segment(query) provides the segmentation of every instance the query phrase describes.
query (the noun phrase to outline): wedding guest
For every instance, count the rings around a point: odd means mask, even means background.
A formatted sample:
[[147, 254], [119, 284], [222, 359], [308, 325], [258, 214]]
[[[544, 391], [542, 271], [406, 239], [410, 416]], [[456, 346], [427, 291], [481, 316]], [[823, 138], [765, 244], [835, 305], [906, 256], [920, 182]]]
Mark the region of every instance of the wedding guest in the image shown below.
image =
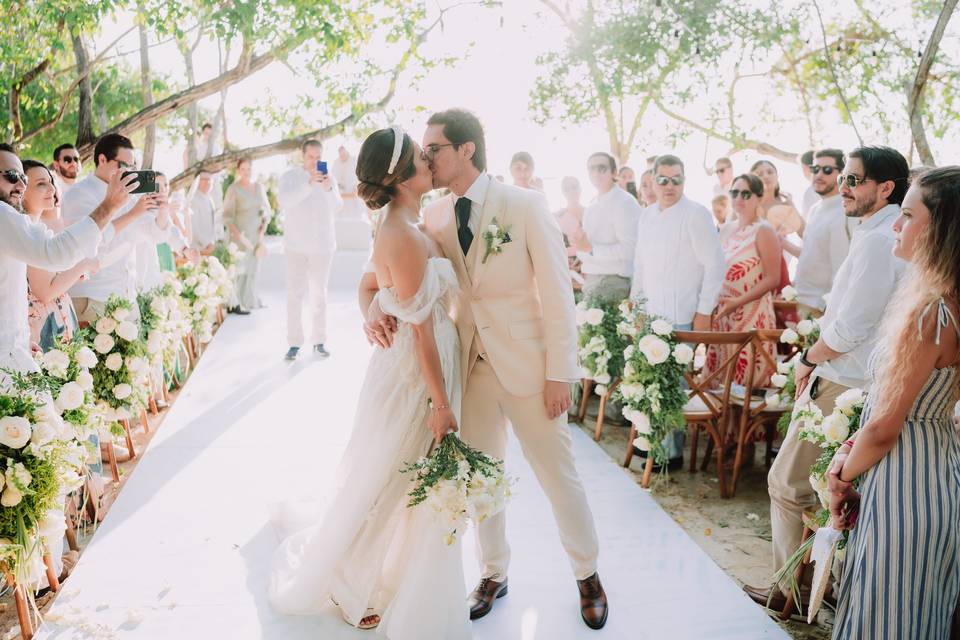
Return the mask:
[[[97, 273], [71, 287], [70, 292], [81, 326], [94, 322], [102, 313], [110, 295], [116, 295], [134, 303], [133, 312], [136, 317], [139, 312], [136, 303], [136, 247], [140, 242], [159, 241], [166, 233], [167, 222], [158, 219], [156, 211], [165, 201], [164, 195], [153, 193], [129, 199], [115, 214], [112, 224], [114, 235], [103, 242], [99, 250], [100, 268]], [[135, 169], [134, 147], [130, 139], [118, 134], [106, 134], [97, 141], [94, 152], [95, 171], [80, 181], [64, 196], [62, 210], [63, 223], [69, 226], [85, 218], [100, 205], [107, 195], [110, 181], [115, 174]]]
[[810, 211], [802, 248], [798, 261], [794, 283], [797, 294], [798, 310], [803, 317], [811, 316], [820, 317], [826, 307], [825, 295], [830, 292], [836, 274], [847, 255], [857, 219], [845, 215], [837, 178], [845, 168], [844, 153], [837, 149], [824, 149], [816, 152], [814, 163], [811, 169], [813, 177], [812, 185], [820, 200]]
[[653, 187], [653, 169], [646, 169], [641, 175], [638, 201], [639, 200], [641, 207], [646, 207], [656, 203], [657, 197]]
[[332, 164], [330, 172], [341, 198], [343, 205], [337, 215], [347, 218], [366, 219], [370, 211], [357, 195], [358, 180], [356, 176], [356, 159], [348, 151], [345, 146], [339, 145], [338, 154]]
[[[752, 174], [743, 174], [733, 181], [730, 195], [737, 218], [727, 226], [721, 236], [727, 270], [720, 294], [718, 307], [712, 322], [712, 330], [726, 332], [745, 332], [757, 329], [775, 329], [776, 323], [773, 302], [773, 293], [779, 281], [781, 248], [776, 233], [770, 224], [759, 217], [759, 204], [764, 192], [764, 185], [758, 177]], [[716, 370], [730, 355], [736, 346], [710, 345], [704, 369], [706, 375]], [[756, 364], [753, 380], [755, 386], [767, 386], [773, 370], [762, 358]], [[748, 358], [744, 350], [735, 370], [735, 382], [740, 385], [746, 384]], [[764, 342], [772, 359], [776, 358], [775, 345], [771, 342]]]
[[140, 241], [136, 247], [136, 287], [138, 291], [149, 291], [162, 284], [162, 271], [171, 271], [175, 264], [174, 252], [181, 253], [187, 246], [186, 238], [173, 220], [173, 214], [169, 195], [169, 181], [162, 172], [157, 172], [156, 178], [157, 186], [157, 193], [163, 197], [162, 203], [158, 204], [151, 211], [161, 232], [155, 237]]
[[[840, 527], [852, 529], [846, 549], [833, 637], [845, 640], [871, 639], [880, 637], [949, 638], [960, 586], [960, 566], [956, 558], [960, 542], [960, 486], [956, 481], [960, 448], [952, 420], [958, 377], [957, 369], [960, 350], [960, 166], [930, 170], [919, 178], [906, 194], [900, 216], [892, 226], [895, 233], [894, 254], [911, 265], [881, 330], [874, 368], [875, 380], [864, 410], [861, 429], [837, 451], [827, 476], [831, 493], [831, 514]], [[859, 492], [852, 483], [861, 476]]]
[[218, 225], [217, 214], [214, 202], [210, 194], [213, 184], [213, 179], [211, 173], [207, 171], [201, 171], [197, 178], [197, 186], [190, 204], [190, 246], [204, 255], [209, 255], [213, 253], [215, 245], [223, 236], [223, 228]]
[[554, 213], [564, 236], [564, 241], [569, 259], [575, 259], [578, 251], [590, 251], [590, 245], [583, 230], [584, 207], [581, 203], [582, 190], [578, 178], [567, 176], [561, 180], [561, 192], [566, 202], [566, 206]]
[[232, 302], [227, 312], [243, 315], [249, 314], [251, 310], [263, 308], [256, 290], [256, 286], [260, 261], [266, 252], [263, 241], [267, 225], [272, 215], [272, 210], [267, 197], [266, 191], [262, 185], [252, 180], [252, 161], [248, 158], [241, 158], [236, 165], [236, 179], [228, 188], [224, 198], [223, 211], [224, 223], [231, 239], [239, 245], [244, 255], [238, 266], [238, 274]]
[[78, 180], [81, 169], [81, 159], [79, 153], [74, 145], [70, 143], [65, 143], [56, 147], [53, 153], [53, 161], [52, 166], [54, 173], [54, 178], [58, 185], [61, 196], [61, 199]]
[[732, 221], [732, 207], [730, 195], [726, 194], [715, 195], [711, 202], [712, 211], [716, 226], [718, 230], [729, 220]]
[[622, 166], [617, 174], [617, 183], [619, 187], [635, 198], [639, 200], [637, 185], [636, 175], [633, 169], [628, 166]]
[[717, 179], [717, 183], [713, 186], [714, 196], [726, 195], [732, 187], [733, 177], [734, 179], [733, 166], [731, 159], [727, 157], [721, 157], [716, 160], [714, 167], [713, 172]]
[[634, 254], [637, 241], [637, 222], [642, 210], [634, 197], [619, 187], [616, 181], [617, 170], [615, 157], [605, 152], [597, 152], [588, 157], [587, 167], [591, 182], [597, 190], [597, 196], [584, 212], [583, 229], [591, 249], [577, 253], [585, 280], [583, 291], [585, 297], [598, 296], [601, 300], [618, 302], [629, 296]]
[[[201, 161], [222, 154], [222, 147], [215, 138], [213, 125], [207, 122], [202, 124], [200, 132], [195, 138], [196, 161]], [[183, 162], [184, 168], [189, 168], [190, 164], [189, 153], [189, 148], [186, 148], [183, 153]]]
[[[812, 402], [825, 416], [832, 413], [837, 397], [852, 388], [868, 389], [869, 385], [868, 361], [877, 343], [877, 331], [906, 263], [891, 254], [897, 239], [893, 226], [900, 213], [900, 205], [907, 190], [908, 168], [905, 158], [896, 150], [886, 147], [862, 147], [850, 152], [844, 174], [839, 175], [845, 215], [857, 219], [848, 255], [836, 275], [825, 314], [820, 322], [821, 334], [816, 343], [801, 355], [795, 366], [797, 408]], [[818, 503], [817, 495], [809, 481], [810, 470], [822, 452], [819, 445], [798, 439], [801, 421], [793, 420], [768, 475], [774, 568], [779, 569], [800, 545], [803, 528], [802, 513]], [[745, 585], [744, 590], [758, 603], [776, 610], [785, 606], [785, 597], [779, 587], [759, 589]]]
[[[643, 210], [639, 218], [631, 291], [631, 297], [645, 297], [647, 313], [665, 318], [679, 330], [709, 331], [711, 315], [715, 309], [726, 271], [724, 256], [710, 211], [684, 196], [685, 179], [683, 162], [675, 155], [661, 155], [656, 158], [653, 170], [657, 202]], [[684, 431], [675, 431], [665, 442], [672, 469], [682, 466], [682, 455], [685, 436]]]
[[318, 171], [317, 164], [321, 160], [322, 146], [319, 141], [310, 138], [301, 145], [302, 164], [287, 171], [280, 179], [277, 195], [285, 220], [284, 245], [287, 287], [287, 337], [289, 348], [285, 356], [287, 360], [295, 360], [304, 341], [302, 314], [303, 298], [309, 295], [312, 320], [311, 341], [315, 353], [321, 357], [330, 357], [325, 347], [327, 319], [326, 303], [330, 269], [336, 245], [334, 218], [343, 205], [339, 190], [329, 175]]
[[[51, 349], [57, 336], [69, 341], [79, 328], [73, 305], [67, 290], [86, 275], [96, 273], [100, 262], [95, 258], [84, 258], [67, 270], [56, 272], [33, 266], [27, 266], [28, 295], [28, 322], [30, 333], [30, 343], [38, 345], [44, 351]], [[23, 211], [33, 223], [43, 224], [41, 216], [44, 211], [55, 207], [56, 191], [55, 178], [43, 163], [33, 160], [24, 160], [23, 165], [28, 183], [23, 195]]]
[[815, 150], [810, 150], [803, 153], [800, 157], [800, 163], [804, 178], [809, 184], [802, 195], [799, 211], [804, 220], [809, 221], [809, 215], [814, 205], [818, 203], [820, 199], [813, 184], [814, 175], [812, 171], [812, 167], [815, 163]]
[[535, 166], [533, 157], [529, 152], [523, 151], [518, 151], [512, 157], [510, 163], [510, 172], [514, 186], [542, 191], [542, 182], [534, 174]]
[[787, 239], [788, 235], [795, 233], [802, 237], [804, 232], [804, 222], [797, 211], [789, 195], [781, 191], [778, 170], [774, 164], [765, 160], [760, 160], [752, 166], [750, 172], [760, 177], [764, 184], [764, 196], [762, 200], [760, 213], [761, 217], [771, 223], [780, 237], [784, 255], [781, 259], [780, 280], [777, 289], [777, 294], [790, 283], [790, 275], [786, 255], [799, 256], [801, 249], [799, 245]]

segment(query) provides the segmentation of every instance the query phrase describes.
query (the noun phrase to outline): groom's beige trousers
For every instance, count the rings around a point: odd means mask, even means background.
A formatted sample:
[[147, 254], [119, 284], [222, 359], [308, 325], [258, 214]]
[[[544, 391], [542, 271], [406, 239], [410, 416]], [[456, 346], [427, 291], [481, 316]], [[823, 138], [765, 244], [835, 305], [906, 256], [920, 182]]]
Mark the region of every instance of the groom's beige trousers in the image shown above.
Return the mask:
[[[598, 541], [586, 495], [576, 470], [566, 413], [553, 420], [549, 419], [544, 406], [542, 393], [526, 397], [519, 397], [506, 393], [489, 362], [479, 357], [469, 371], [462, 403], [461, 434], [465, 442], [493, 456], [504, 458], [506, 445], [506, 421], [510, 422], [523, 451], [551, 505], [558, 526], [562, 544], [569, 557], [576, 579], [581, 580], [593, 575], [597, 569]], [[506, 514], [502, 512], [477, 526], [477, 544], [483, 577], [507, 576], [510, 554], [506, 536]]]

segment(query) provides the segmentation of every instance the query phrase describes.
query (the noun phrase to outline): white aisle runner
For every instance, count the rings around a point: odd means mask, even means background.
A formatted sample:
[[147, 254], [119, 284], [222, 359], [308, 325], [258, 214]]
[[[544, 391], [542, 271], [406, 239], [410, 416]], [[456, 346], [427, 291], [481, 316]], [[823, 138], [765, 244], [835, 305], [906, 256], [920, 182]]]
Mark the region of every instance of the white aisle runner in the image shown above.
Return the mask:
[[[369, 350], [362, 336], [353, 291], [333, 292], [329, 361], [315, 360], [309, 353], [293, 364], [284, 362], [284, 307], [280, 257], [270, 256], [262, 288], [268, 308], [246, 317], [230, 316], [205, 355], [52, 608], [39, 638], [99, 638], [249, 640], [372, 640], [377, 634], [347, 627], [333, 609], [321, 617], [279, 617], [271, 611], [264, 595], [269, 562], [279, 539], [268, 521], [270, 502], [319, 494], [331, 485], [338, 458], [347, 441]], [[602, 632], [592, 632], [580, 621], [577, 589], [559, 541], [550, 508], [515, 440], [510, 440], [508, 471], [519, 478], [518, 494], [509, 507], [508, 532], [513, 551], [509, 595], [498, 602], [491, 614], [474, 624], [476, 640], [673, 639], [752, 639], [787, 637], [644, 492], [585, 435], [572, 426], [578, 464], [597, 522], [601, 545], [600, 574], [611, 602], [610, 620]], [[463, 544], [469, 589], [478, 577], [470, 533]]]

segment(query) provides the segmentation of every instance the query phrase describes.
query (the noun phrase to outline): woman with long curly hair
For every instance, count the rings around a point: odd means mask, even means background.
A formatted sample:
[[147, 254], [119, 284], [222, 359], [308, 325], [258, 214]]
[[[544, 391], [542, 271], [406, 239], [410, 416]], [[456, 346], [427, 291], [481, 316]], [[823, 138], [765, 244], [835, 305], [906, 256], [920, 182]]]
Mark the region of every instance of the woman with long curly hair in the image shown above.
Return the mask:
[[[910, 269], [889, 308], [873, 360], [874, 383], [864, 410], [860, 432], [839, 450], [830, 467], [831, 512], [835, 526], [852, 529], [845, 560], [833, 638], [853, 639], [894, 638], [948, 639], [960, 585], [960, 447], [951, 416], [958, 396], [958, 359], [960, 343], [960, 166], [931, 170], [917, 179], [904, 198], [901, 215], [894, 226], [897, 236], [894, 254], [910, 262]], [[862, 478], [858, 491], [852, 484], [857, 477]]]

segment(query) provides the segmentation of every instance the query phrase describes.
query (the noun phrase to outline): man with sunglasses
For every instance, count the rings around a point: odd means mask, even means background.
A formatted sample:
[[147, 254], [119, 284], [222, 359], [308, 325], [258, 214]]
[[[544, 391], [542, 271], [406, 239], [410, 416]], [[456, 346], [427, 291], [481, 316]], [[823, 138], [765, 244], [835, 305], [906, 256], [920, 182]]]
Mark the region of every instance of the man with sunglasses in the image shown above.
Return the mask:
[[732, 160], [728, 157], [721, 157], [716, 160], [713, 172], [717, 179], [717, 184], [714, 185], [713, 190], [714, 196], [727, 195], [732, 186], [734, 177]]
[[69, 143], [59, 145], [54, 151], [52, 167], [57, 184], [60, 190], [61, 198], [69, 191], [78, 180], [81, 169], [81, 161], [79, 153], [75, 146]]
[[812, 168], [815, 163], [815, 150], [810, 150], [803, 153], [800, 157], [800, 165], [805, 179], [810, 183], [803, 193], [800, 202], [800, 213], [804, 220], [808, 220], [808, 217], [813, 207], [819, 202], [820, 198], [813, 184], [814, 176]]
[[809, 213], [794, 283], [801, 316], [821, 316], [826, 306], [825, 296], [831, 289], [834, 277], [847, 255], [853, 230], [857, 223], [856, 218], [848, 218], [844, 213], [842, 200], [836, 178], [840, 175], [845, 167], [844, 153], [837, 149], [823, 149], [816, 152], [814, 163], [811, 167], [812, 177], [812, 187], [820, 200]]
[[[638, 224], [631, 297], [641, 296], [646, 299], [646, 312], [667, 319], [679, 330], [709, 331], [713, 311], [716, 306], [726, 272], [726, 262], [711, 212], [705, 207], [688, 199], [684, 194], [685, 178], [683, 161], [673, 155], [660, 155], [654, 162], [654, 189], [658, 201], [643, 211]], [[682, 465], [684, 431], [676, 431], [664, 442], [669, 455], [671, 468]]]

